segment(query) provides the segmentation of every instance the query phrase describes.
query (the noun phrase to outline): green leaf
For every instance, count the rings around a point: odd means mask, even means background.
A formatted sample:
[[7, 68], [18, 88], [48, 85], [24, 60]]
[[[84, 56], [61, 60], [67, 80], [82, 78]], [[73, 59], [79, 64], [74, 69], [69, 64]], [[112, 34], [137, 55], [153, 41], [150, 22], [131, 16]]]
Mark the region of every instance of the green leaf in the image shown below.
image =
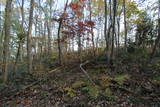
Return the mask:
[[76, 89], [79, 88], [86, 86], [86, 83], [82, 81], [76, 81], [76, 82], [72, 84], [72, 88]]
[[129, 75], [127, 74], [123, 74], [125, 75], [119, 75], [114, 78], [115, 82], [116, 80], [121, 86], [123, 84], [125, 80], [129, 79]]

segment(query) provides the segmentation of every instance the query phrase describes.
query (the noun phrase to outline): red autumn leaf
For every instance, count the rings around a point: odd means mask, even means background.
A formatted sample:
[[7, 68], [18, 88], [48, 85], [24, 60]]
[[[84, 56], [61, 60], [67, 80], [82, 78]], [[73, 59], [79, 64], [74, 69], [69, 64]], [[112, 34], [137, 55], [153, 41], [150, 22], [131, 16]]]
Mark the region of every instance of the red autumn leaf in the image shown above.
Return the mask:
[[60, 20], [56, 18], [52, 18], [51, 21], [58, 21]]
[[87, 20], [85, 21], [87, 25], [92, 26], [96, 25], [95, 24], [94, 22], [90, 20]]
[[78, 32], [83, 32], [85, 29], [84, 28], [80, 28], [79, 27]]
[[76, 23], [80, 26], [83, 26], [85, 24], [81, 21], [79, 21]]
[[82, 40], [84, 40], [91, 41], [92, 39], [88, 37], [87, 37]]

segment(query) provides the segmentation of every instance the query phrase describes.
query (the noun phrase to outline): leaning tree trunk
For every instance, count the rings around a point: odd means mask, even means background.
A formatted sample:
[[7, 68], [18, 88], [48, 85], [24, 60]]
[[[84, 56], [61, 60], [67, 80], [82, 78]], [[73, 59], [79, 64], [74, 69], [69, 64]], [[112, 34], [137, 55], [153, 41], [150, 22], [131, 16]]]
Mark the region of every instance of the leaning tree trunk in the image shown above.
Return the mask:
[[34, 0], [31, 0], [30, 5], [30, 12], [29, 21], [29, 25], [27, 39], [27, 53], [28, 67], [28, 72], [31, 72], [32, 70], [32, 53], [31, 55], [32, 47], [32, 41], [31, 43], [32, 34], [31, 36], [32, 30], [33, 16], [34, 4]]
[[5, 16], [5, 26], [4, 24], [5, 28], [5, 31], [4, 44], [3, 59], [4, 66], [3, 69], [4, 74], [3, 79], [4, 82], [7, 82], [8, 78], [9, 68], [8, 70], [9, 58], [9, 49], [10, 35], [11, 20], [11, 10], [12, 0], [8, 0], [6, 1]]

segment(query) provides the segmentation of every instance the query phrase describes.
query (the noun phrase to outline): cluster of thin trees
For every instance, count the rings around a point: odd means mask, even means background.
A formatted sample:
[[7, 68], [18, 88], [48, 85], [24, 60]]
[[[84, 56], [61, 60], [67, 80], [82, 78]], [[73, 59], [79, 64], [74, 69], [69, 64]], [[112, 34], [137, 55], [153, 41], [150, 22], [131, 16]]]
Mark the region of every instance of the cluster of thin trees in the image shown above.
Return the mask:
[[[1, 37], [0, 50], [2, 65], [3, 79], [5, 83], [8, 79], [8, 75], [10, 71], [9, 67], [10, 67], [11, 62], [14, 62], [15, 67], [18, 62], [22, 62], [24, 58], [27, 58], [27, 64], [28, 72], [31, 72], [33, 67], [32, 65], [33, 55], [33, 50], [36, 54], [40, 58], [42, 54], [45, 55], [51, 55], [53, 51], [58, 51], [57, 52], [59, 61], [59, 64], [62, 64], [62, 59], [63, 50], [62, 45], [65, 44], [67, 45], [66, 48], [68, 47], [67, 51], [72, 49], [73, 52], [75, 47], [76, 47], [74, 42], [77, 42], [78, 50], [78, 54], [81, 58], [82, 45], [84, 49], [91, 46], [93, 52], [95, 56], [97, 48], [105, 48], [105, 52], [108, 58], [108, 64], [113, 58], [114, 60], [115, 49], [118, 50], [122, 47], [124, 47], [124, 51], [127, 51], [129, 26], [129, 22], [131, 15], [127, 15], [129, 14], [136, 13], [133, 11], [127, 10], [127, 2], [131, 0], [90, 0], [72, 0], [73, 3], [78, 4], [74, 6], [82, 6], [81, 7], [80, 11], [77, 11], [73, 14], [68, 12], [70, 11], [69, 6], [70, 2], [67, 0], [65, 4], [61, 10], [61, 16], [67, 13], [69, 15], [73, 15], [73, 18], [67, 17], [61, 17], [55, 14], [57, 10], [53, 10], [53, 4], [57, 3], [53, 0], [47, 0], [44, 2], [40, 0], [36, 1], [34, 0], [30, 0], [29, 8], [28, 12], [28, 16], [26, 19], [26, 13], [25, 0], [17, 0], [19, 6], [19, 10], [16, 12], [20, 14], [20, 18], [18, 24], [14, 26], [19, 26], [17, 33], [11, 34], [11, 30], [13, 33], [13, 9], [12, 11], [13, 5], [13, 0], [6, 0], [5, 12], [4, 21], [3, 29], [1, 26]], [[94, 22], [95, 26], [89, 29], [90, 33], [82, 34], [78, 36], [72, 36], [68, 37], [63, 40], [64, 36], [63, 32], [68, 28], [65, 28], [66, 24], [70, 22], [67, 26], [74, 24], [73, 22], [85, 22], [86, 18], [91, 21]], [[151, 58], [153, 57], [157, 48], [159, 44], [160, 38], [160, 17], [159, 19], [160, 12], [160, 1], [155, 2], [158, 4], [158, 13], [157, 30], [156, 37], [151, 54]], [[17, 37], [16, 40], [17, 41], [16, 46], [16, 55], [15, 53], [12, 61], [11, 59], [12, 54], [11, 49], [11, 42], [15, 40], [13, 40], [13, 35]], [[57, 22], [53, 22], [52, 19], [54, 17], [60, 17]], [[124, 45], [121, 44], [122, 39], [121, 35], [124, 35]], [[124, 30], [122, 34], [121, 26]], [[104, 47], [100, 47], [102, 42]], [[138, 7], [134, 7], [135, 11]], [[84, 40], [87, 40], [87, 42], [84, 43]], [[53, 46], [57, 48], [54, 50]], [[86, 47], [83, 45], [86, 43]], [[33, 36], [33, 31], [34, 33], [35, 36]], [[55, 37], [52, 36], [54, 33]], [[66, 18], [70, 18], [69, 20]], [[69, 34], [71, 35], [71, 31]], [[77, 8], [79, 7], [72, 7]], [[77, 15], [74, 14], [77, 13]], [[75, 33], [72, 34], [75, 35]], [[27, 48], [27, 50], [24, 49]]]

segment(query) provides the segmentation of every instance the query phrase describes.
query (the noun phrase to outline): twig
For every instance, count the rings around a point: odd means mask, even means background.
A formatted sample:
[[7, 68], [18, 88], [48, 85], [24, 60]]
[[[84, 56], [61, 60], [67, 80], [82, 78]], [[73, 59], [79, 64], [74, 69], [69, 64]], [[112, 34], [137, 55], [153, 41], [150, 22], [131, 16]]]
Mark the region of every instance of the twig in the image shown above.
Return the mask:
[[89, 75], [84, 69], [82, 66], [87, 65], [85, 64], [89, 63], [89, 61], [85, 61], [87, 62], [80, 64], [80, 68], [89, 80], [93, 85], [96, 85], [93, 81]]

